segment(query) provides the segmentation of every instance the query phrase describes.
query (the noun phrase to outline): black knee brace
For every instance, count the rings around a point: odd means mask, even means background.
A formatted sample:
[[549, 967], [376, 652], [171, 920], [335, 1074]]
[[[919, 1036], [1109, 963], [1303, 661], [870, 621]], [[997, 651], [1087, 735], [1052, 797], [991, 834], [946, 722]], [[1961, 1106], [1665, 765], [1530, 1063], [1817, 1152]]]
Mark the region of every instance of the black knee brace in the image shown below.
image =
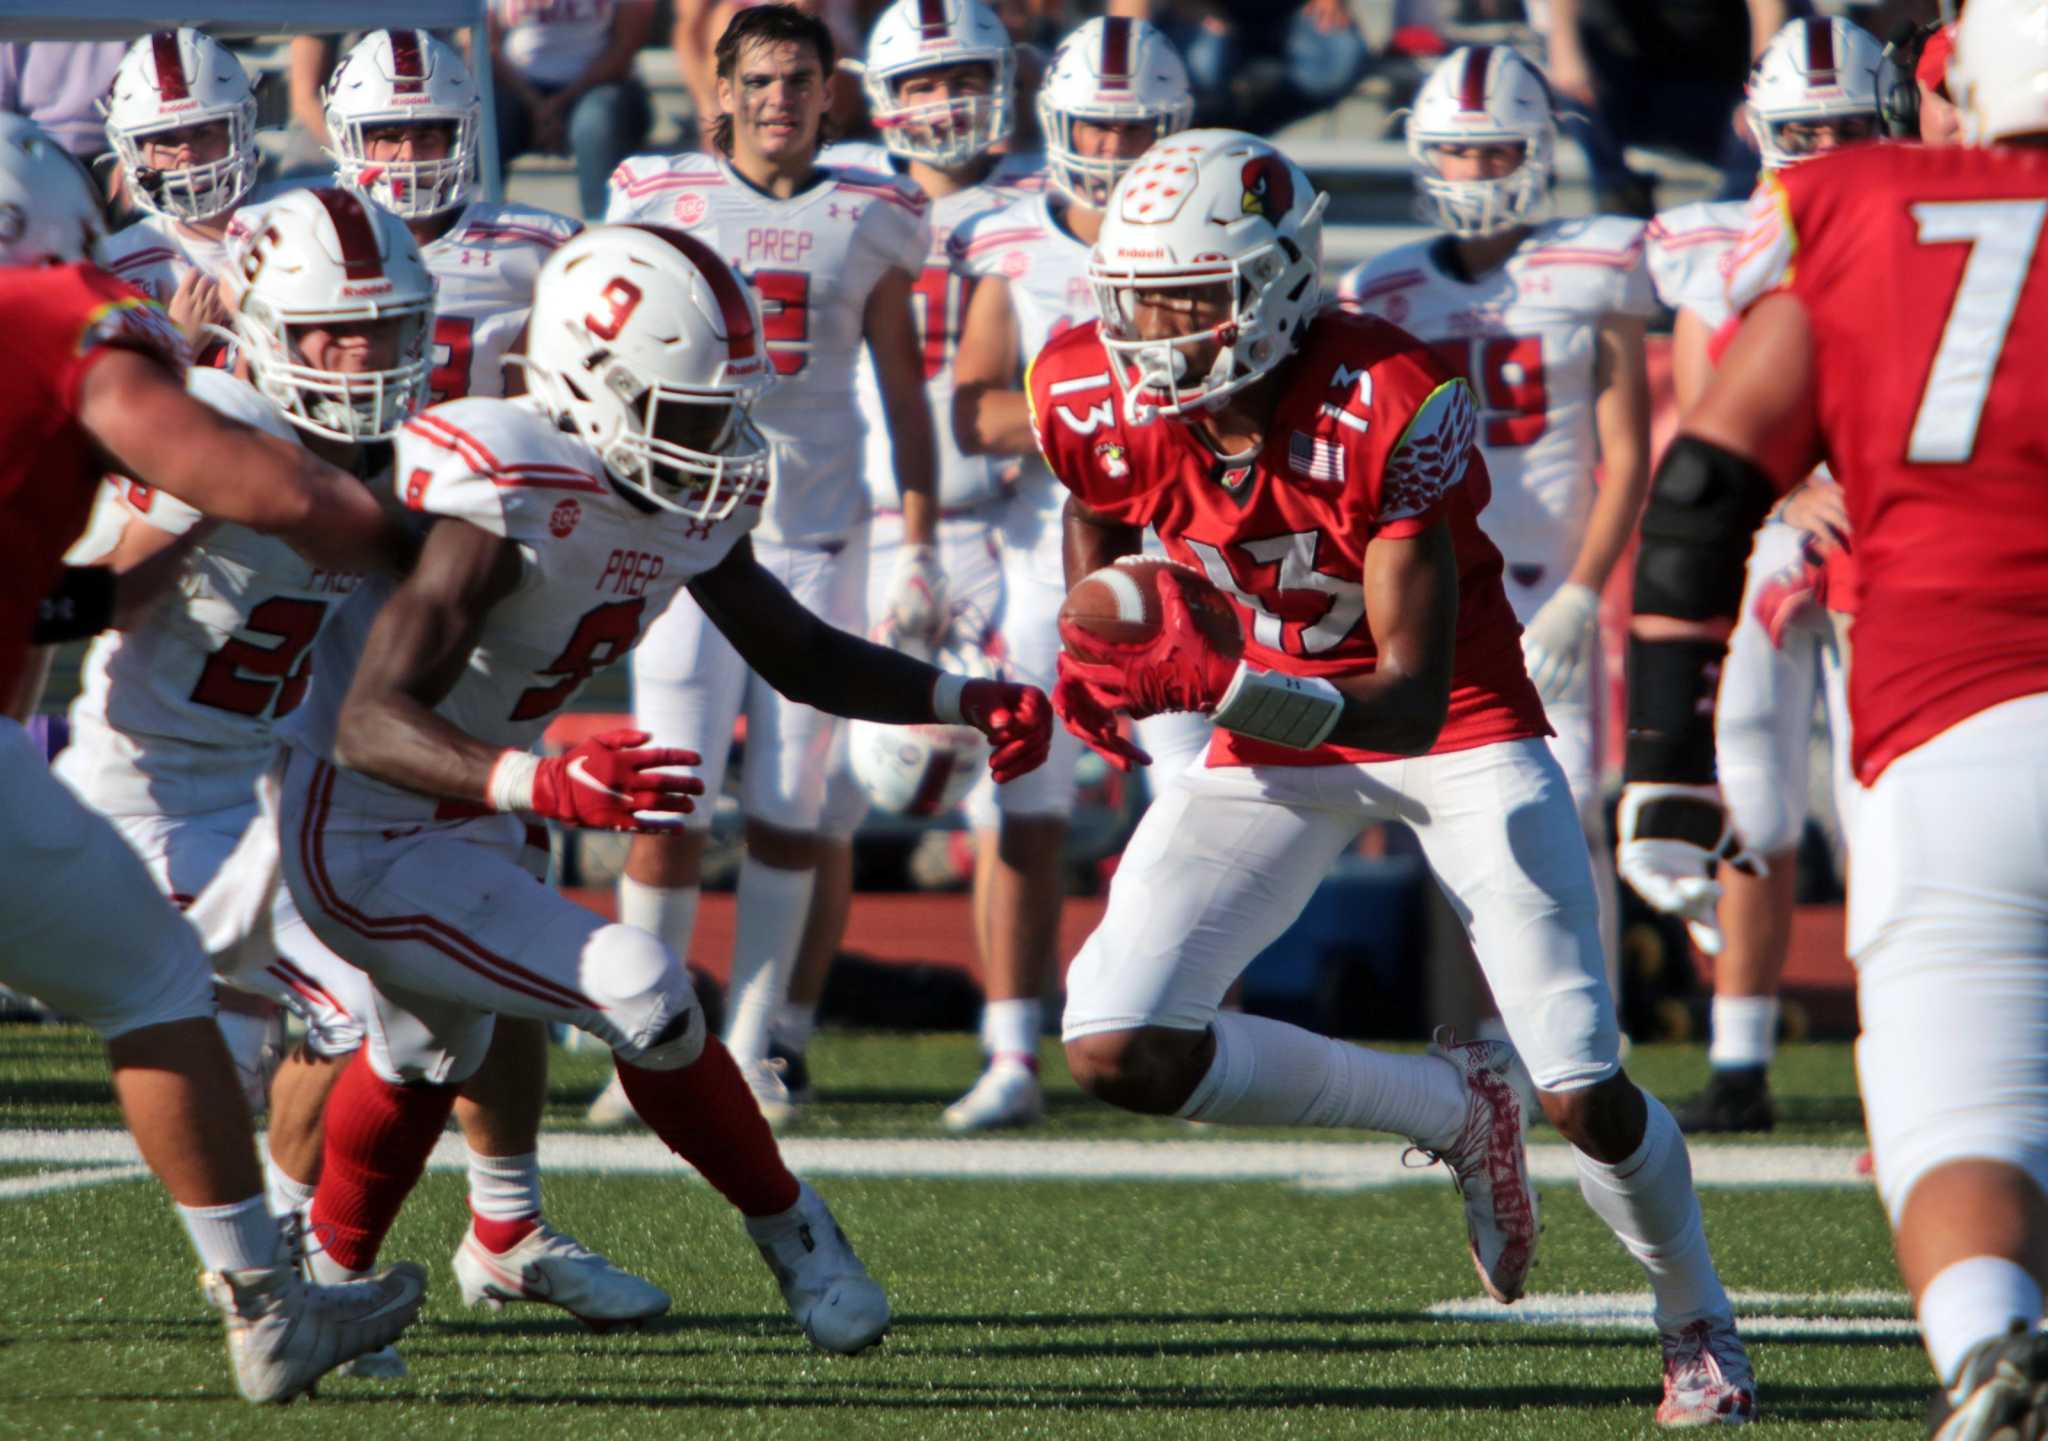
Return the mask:
[[1634, 610], [1637, 615], [1660, 615], [1686, 620], [1711, 620], [1734, 616], [1740, 604], [1746, 564], [1754, 534], [1776, 500], [1776, 487], [1770, 477], [1751, 461], [1697, 437], [1681, 436], [1670, 445], [1658, 467], [1642, 525], [1635, 581]]

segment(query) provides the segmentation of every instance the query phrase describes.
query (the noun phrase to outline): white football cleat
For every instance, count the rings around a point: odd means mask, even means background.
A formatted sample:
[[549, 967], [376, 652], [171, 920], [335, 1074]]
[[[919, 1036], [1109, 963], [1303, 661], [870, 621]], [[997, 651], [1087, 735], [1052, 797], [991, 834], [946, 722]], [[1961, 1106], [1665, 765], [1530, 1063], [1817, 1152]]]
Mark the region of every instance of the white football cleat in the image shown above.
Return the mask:
[[787, 1062], [778, 1056], [741, 1067], [742, 1075], [771, 1130], [778, 1130], [797, 1119], [804, 1103], [791, 1089], [787, 1080]]
[[409, 1373], [409, 1367], [402, 1354], [396, 1347], [387, 1345], [343, 1363], [331, 1373], [334, 1377], [378, 1381], [392, 1381], [404, 1379]]
[[1747, 1424], [1757, 1419], [1756, 1385], [1751, 1364], [1731, 1318], [1698, 1320], [1675, 1332], [1659, 1332], [1663, 1356], [1664, 1396], [1654, 1416], [1657, 1425], [1671, 1428]]
[[530, 1301], [558, 1306], [598, 1333], [620, 1326], [637, 1327], [669, 1310], [672, 1298], [659, 1287], [625, 1270], [568, 1235], [540, 1222], [533, 1231], [504, 1253], [493, 1253], [479, 1241], [473, 1224], [453, 1256], [453, 1267], [465, 1305], [502, 1310], [508, 1301]]
[[1468, 1249], [1486, 1293], [1501, 1304], [1511, 1304], [1522, 1295], [1534, 1259], [1539, 1229], [1537, 1199], [1528, 1171], [1520, 1102], [1507, 1076], [1515, 1054], [1508, 1042], [1493, 1040], [1458, 1041], [1448, 1028], [1439, 1028], [1430, 1053], [1457, 1067], [1468, 1088], [1468, 1114], [1456, 1140], [1440, 1151], [1416, 1143], [1416, 1151], [1445, 1164], [1463, 1198], [1468, 1228]]
[[1034, 1125], [1044, 1118], [1042, 1091], [1037, 1073], [1029, 1067], [1009, 1060], [996, 1059], [986, 1069], [971, 1090], [945, 1110], [942, 1117], [945, 1128], [958, 1133]]
[[1937, 1395], [1930, 1409], [1930, 1441], [2000, 1441], [2014, 1437], [2032, 1438], [2048, 1432], [2048, 1334], [2021, 1326], [2008, 1335], [1986, 1339], [1966, 1354], [1954, 1386]]
[[286, 1403], [312, 1390], [320, 1378], [345, 1361], [389, 1345], [416, 1318], [424, 1299], [426, 1273], [414, 1263], [400, 1263], [361, 1281], [332, 1286], [308, 1285], [291, 1264], [249, 1270], [207, 1273], [201, 1276], [201, 1291], [224, 1318], [238, 1389], [252, 1403]]
[[644, 1125], [627, 1096], [621, 1079], [615, 1075], [587, 1110], [585, 1118], [590, 1125], [605, 1128], [618, 1128]]
[[805, 1182], [795, 1206], [778, 1217], [745, 1220], [745, 1228], [775, 1276], [788, 1307], [809, 1340], [820, 1349], [846, 1355], [856, 1354], [879, 1341], [887, 1329], [892, 1314], [885, 1294], [859, 1260], [821, 1197]]

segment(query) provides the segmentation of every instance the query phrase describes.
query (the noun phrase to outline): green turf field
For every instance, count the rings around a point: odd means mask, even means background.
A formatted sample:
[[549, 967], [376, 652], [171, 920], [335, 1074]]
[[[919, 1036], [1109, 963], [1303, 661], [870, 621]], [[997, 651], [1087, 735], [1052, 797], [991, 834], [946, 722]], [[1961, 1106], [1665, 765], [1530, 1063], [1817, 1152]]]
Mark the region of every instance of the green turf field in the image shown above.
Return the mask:
[[[1560, 1311], [1571, 1293], [1613, 1293], [1612, 1306], [1637, 1300], [1637, 1271], [1565, 1184], [1545, 1187], [1545, 1245], [1530, 1299], [1510, 1311], [1478, 1303], [1454, 1195], [1438, 1173], [1419, 1184], [1341, 1191], [1275, 1181], [989, 1180], [821, 1174], [818, 1180], [870, 1266], [891, 1290], [898, 1321], [884, 1348], [859, 1359], [824, 1358], [804, 1345], [729, 1211], [682, 1172], [550, 1171], [549, 1217], [671, 1289], [676, 1310], [648, 1331], [598, 1338], [538, 1307], [497, 1318], [461, 1310], [447, 1261], [466, 1217], [459, 1175], [431, 1173], [396, 1229], [387, 1254], [429, 1264], [428, 1313], [404, 1344], [414, 1372], [404, 1383], [328, 1382], [318, 1401], [267, 1414], [233, 1403], [216, 1327], [192, 1288], [190, 1256], [162, 1194], [141, 1180], [22, 1195], [57, 1173], [91, 1181], [90, 1166], [27, 1159], [50, 1129], [110, 1124], [101, 1062], [80, 1033], [0, 1027], [0, 1269], [9, 1303], [0, 1315], [0, 1437], [429, 1437], [861, 1437], [1607, 1437], [1648, 1435], [1658, 1364], [1646, 1327], [1492, 1319]], [[1730, 1288], [1742, 1293], [1767, 1416], [1784, 1435], [1917, 1438], [1929, 1376], [1904, 1318], [1877, 1203], [1865, 1187], [1718, 1185], [1704, 1192], [1707, 1222]], [[824, 1103], [792, 1137], [792, 1154], [823, 1155], [841, 1138], [931, 1140], [938, 1108], [973, 1078], [970, 1037], [825, 1036], [812, 1056]], [[1779, 1084], [1795, 1123], [1756, 1153], [1836, 1157], [1859, 1144], [1848, 1049], [1808, 1045], [1784, 1057]], [[1051, 1051], [1052, 1118], [1033, 1141], [1158, 1142], [1133, 1154], [1235, 1157], [1213, 1148], [1271, 1135], [1120, 1118], [1075, 1094]], [[1701, 1067], [1698, 1049], [1643, 1048], [1631, 1069], [1669, 1099], [1688, 1091]], [[605, 1057], [589, 1051], [557, 1055], [555, 1116], [566, 1123], [603, 1080]], [[855, 1150], [865, 1154], [994, 1156], [983, 1141]], [[1315, 1134], [1329, 1148], [1361, 1143]]]

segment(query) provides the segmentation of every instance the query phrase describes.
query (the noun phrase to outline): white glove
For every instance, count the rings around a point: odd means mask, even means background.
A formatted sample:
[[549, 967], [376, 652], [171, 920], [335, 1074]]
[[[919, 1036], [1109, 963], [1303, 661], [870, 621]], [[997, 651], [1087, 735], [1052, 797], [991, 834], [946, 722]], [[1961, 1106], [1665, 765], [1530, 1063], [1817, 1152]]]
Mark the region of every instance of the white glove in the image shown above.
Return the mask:
[[950, 619], [946, 604], [946, 580], [933, 544], [906, 544], [902, 546], [888, 594], [887, 607], [888, 622], [897, 636], [936, 643], [941, 639]]
[[1522, 641], [1528, 673], [1546, 706], [1570, 699], [1587, 669], [1588, 649], [1597, 625], [1599, 596], [1591, 587], [1567, 581], [1540, 607], [1523, 632]]
[[[1623, 787], [1618, 816], [1617, 868], [1622, 878], [1656, 911], [1684, 918], [1695, 945], [1711, 957], [1723, 948], [1716, 915], [1721, 888], [1713, 873], [1717, 861], [1726, 861], [1761, 875], [1765, 870], [1763, 859], [1745, 852], [1735, 836], [1717, 786], [1637, 782]], [[1711, 846], [1699, 843], [1710, 832], [1715, 838]]]

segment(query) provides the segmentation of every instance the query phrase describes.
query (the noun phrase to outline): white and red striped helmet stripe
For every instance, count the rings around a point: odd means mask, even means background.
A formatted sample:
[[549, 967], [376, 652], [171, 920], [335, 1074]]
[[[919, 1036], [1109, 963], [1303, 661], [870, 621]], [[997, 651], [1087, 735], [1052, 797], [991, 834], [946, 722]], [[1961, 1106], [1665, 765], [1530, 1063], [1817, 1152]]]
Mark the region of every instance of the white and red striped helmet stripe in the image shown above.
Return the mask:
[[346, 279], [365, 280], [382, 278], [384, 274], [374, 226], [362, 202], [351, 192], [333, 188], [316, 188], [310, 192], [325, 208], [336, 232]]
[[177, 33], [173, 31], [156, 31], [151, 37], [159, 99], [163, 102], [183, 100], [189, 97], [188, 82], [183, 70]]

